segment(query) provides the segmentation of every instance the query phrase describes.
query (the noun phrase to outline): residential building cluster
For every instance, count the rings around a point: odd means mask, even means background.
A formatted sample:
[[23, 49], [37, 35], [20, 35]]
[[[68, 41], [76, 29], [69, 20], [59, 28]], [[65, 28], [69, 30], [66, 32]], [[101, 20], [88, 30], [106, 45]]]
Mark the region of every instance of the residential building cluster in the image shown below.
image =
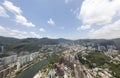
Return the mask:
[[[18, 56], [15, 52], [13, 55], [10, 55], [6, 57], [0, 58], [0, 67], [1, 71], [4, 67], [5, 66], [10, 67], [11, 66], [15, 66], [16, 65], [18, 70], [20, 68], [23, 66], [27, 63], [33, 60], [39, 56], [39, 52], [35, 52], [30, 54], [25, 52], [22, 53], [22, 51]], [[23, 53], [24, 53], [24, 54], [23, 55]]]
[[109, 69], [105, 69], [99, 68], [96, 67], [96, 68], [89, 70], [94, 76], [95, 77], [101, 76], [99, 77], [103, 78], [112, 78], [112, 76], [109, 72], [111, 71]]
[[71, 51], [75, 51], [79, 52], [84, 50], [95, 51], [103, 52], [107, 52], [111, 54], [117, 53], [118, 51], [115, 45], [111, 44], [103, 44], [105, 45], [101, 44], [96, 43], [98, 44], [94, 43], [90, 42], [92, 43], [88, 42], [85, 42], [87, 43], [77, 43], [65, 44], [64, 47], [66, 47]]
[[63, 47], [63, 45], [62, 47], [59, 43], [58, 45], [42, 45], [41, 49], [39, 50], [42, 52], [61, 52]]
[[1, 58], [1, 63], [4, 65], [10, 65], [16, 63], [17, 59], [17, 55], [12, 55], [10, 56], [9, 56]]

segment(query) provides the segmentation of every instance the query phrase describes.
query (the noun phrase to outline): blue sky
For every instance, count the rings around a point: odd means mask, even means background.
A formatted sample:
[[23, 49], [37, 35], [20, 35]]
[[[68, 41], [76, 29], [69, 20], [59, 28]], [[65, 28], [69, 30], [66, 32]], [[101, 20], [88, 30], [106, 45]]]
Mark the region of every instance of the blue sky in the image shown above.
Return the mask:
[[120, 1], [118, 0], [111, 0], [113, 1], [107, 0], [0, 0], [0, 36], [14, 37], [17, 38], [26, 38], [30, 37], [37, 38], [47, 37], [52, 38], [63, 38], [72, 39], [91, 38], [98, 38], [96, 39], [103, 38], [108, 39], [115, 38], [119, 38], [120, 36], [120, 8], [119, 10], [120, 5]]

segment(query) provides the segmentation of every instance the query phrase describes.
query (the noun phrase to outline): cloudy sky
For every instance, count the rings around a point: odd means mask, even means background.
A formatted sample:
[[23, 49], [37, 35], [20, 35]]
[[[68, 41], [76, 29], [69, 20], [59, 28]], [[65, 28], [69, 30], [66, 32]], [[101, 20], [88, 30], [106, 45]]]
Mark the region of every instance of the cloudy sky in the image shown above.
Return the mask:
[[75, 39], [92, 38], [99, 39], [103, 38], [105, 39], [120, 38], [120, 0], [0, 0], [0, 36], [12, 37], [19, 38], [26, 38], [30, 37], [37, 38], [47, 37], [52, 38], [60, 38]]

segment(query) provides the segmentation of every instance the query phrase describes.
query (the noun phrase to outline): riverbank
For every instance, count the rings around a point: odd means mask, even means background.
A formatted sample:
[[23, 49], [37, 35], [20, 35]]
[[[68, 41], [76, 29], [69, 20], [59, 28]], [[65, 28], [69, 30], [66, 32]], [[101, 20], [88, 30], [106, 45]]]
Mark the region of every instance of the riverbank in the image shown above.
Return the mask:
[[15, 78], [33, 78], [35, 74], [47, 64], [48, 64], [49, 61], [54, 58], [53, 54], [54, 55], [53, 53], [52, 55], [44, 59], [33, 65], [27, 69], [23, 71], [17, 75], [16, 76]]

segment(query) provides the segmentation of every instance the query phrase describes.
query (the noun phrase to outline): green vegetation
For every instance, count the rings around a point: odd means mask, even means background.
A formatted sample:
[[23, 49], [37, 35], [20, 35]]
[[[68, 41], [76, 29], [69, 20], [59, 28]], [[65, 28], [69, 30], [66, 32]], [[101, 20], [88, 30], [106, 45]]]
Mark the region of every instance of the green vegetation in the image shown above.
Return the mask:
[[73, 70], [71, 74], [73, 78], [74, 76], [75, 78], [75, 72]]
[[[119, 78], [120, 78], [120, 64], [115, 64], [110, 62], [111, 58], [110, 60], [110, 57], [106, 56], [104, 53], [96, 52], [91, 52], [86, 55], [84, 55], [81, 53], [78, 54], [79, 59], [81, 63], [90, 68], [96, 68], [94, 67], [104, 68], [102, 69], [107, 68], [113, 72], [111, 73], [114, 77]], [[84, 59], [83, 58], [83, 57], [87, 59], [86, 60]]]
[[52, 69], [53, 68], [53, 64], [57, 62], [58, 62], [59, 58], [59, 55], [58, 55], [54, 53], [53, 53], [52, 57], [54, 57], [52, 59], [48, 61], [48, 63], [43, 67], [45, 68]]
[[8, 54], [0, 54], [0, 58], [4, 57], [9, 56]]
[[0, 46], [3, 45], [4, 46], [4, 50], [5, 52], [10, 51], [20, 52], [21, 51], [27, 51], [31, 52], [38, 51], [41, 47], [43, 45], [49, 45], [50, 43], [50, 45], [62, 43], [66, 42], [70, 42], [70, 40], [62, 39], [55, 39], [43, 38], [39, 39], [37, 38], [33, 38], [19, 39], [7, 37], [4, 37], [0, 36]]
[[99, 66], [97, 67], [102, 66], [109, 63], [110, 59], [111, 58], [107, 56], [102, 53], [98, 52], [90, 52], [92, 53], [88, 53], [88, 55], [86, 57], [87, 60], [88, 58], [90, 63], [88, 64], [93, 63], [97, 65], [95, 66]]
[[3, 67], [4, 69], [8, 68], [8, 65], [6, 63]]
[[[72, 41], [72, 40], [62, 39], [63, 38], [58, 39], [54, 39], [44, 38], [39, 39], [37, 38], [33, 38], [19, 39], [7, 37], [4, 37], [0, 36], [0, 46], [3, 45], [4, 47], [4, 51], [13, 51], [17, 52], [24, 51], [30, 51], [28, 52], [38, 51], [41, 47], [42, 45], [51, 44], [51, 45], [54, 44], [65, 43], [72, 42]], [[119, 49], [120, 51], [120, 39], [107, 40], [103, 39], [80, 39], [82, 40], [77, 40], [73, 41], [73, 42], [79, 42], [80, 44], [89, 42], [90, 43], [99, 44], [104, 46], [109, 45], [116, 45], [117, 49]]]
[[27, 44], [20, 44], [14, 47], [13, 46], [13, 50], [17, 52], [24, 51], [34, 52], [39, 50], [40, 48], [37, 44], [29, 43]]
[[[92, 68], [97, 67], [95, 66], [100, 67], [102, 66], [102, 67], [107, 64], [109, 63], [110, 59], [110, 58], [102, 53], [98, 52], [92, 52], [88, 53], [88, 54], [83, 56], [80, 52], [78, 55], [79, 59], [81, 63], [85, 64], [87, 67]], [[88, 60], [85, 60], [81, 57], [84, 57]]]
[[120, 64], [116, 64], [110, 63], [109, 65], [109, 69], [112, 70], [112, 73], [114, 77], [119, 78], [120, 78]]
[[[50, 64], [47, 62], [51, 62], [50, 61], [55, 59], [53, 58], [58, 56], [55, 54], [53, 54], [47, 58], [44, 59], [37, 63], [33, 65], [27, 69], [18, 74], [15, 78], [33, 78], [33, 77], [38, 71], [44, 69], [42, 70], [46, 72], [46, 70], [45, 70], [47, 65]], [[45, 76], [44, 78], [46, 78]]]

